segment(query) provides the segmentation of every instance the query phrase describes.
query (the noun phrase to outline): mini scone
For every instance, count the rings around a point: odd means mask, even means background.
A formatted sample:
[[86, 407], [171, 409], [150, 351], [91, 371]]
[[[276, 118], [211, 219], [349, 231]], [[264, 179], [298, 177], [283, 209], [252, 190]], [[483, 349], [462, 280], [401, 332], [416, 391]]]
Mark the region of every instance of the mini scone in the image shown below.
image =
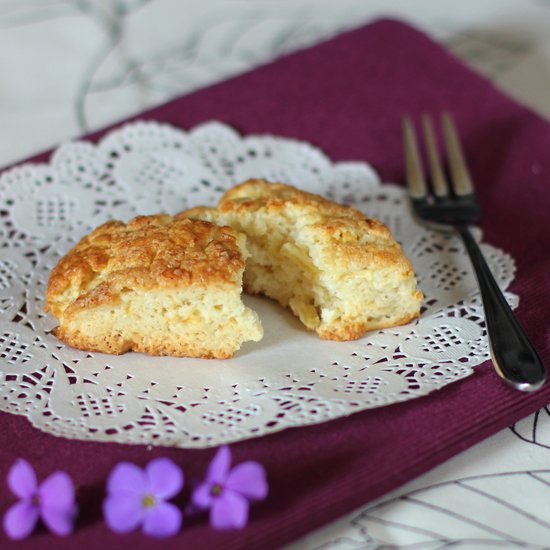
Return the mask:
[[284, 184], [252, 179], [229, 190], [222, 198], [217, 208], [198, 207], [181, 213], [175, 218], [202, 219], [229, 226], [246, 234], [249, 253], [244, 277], [245, 291], [254, 294], [263, 294], [290, 308], [306, 327], [317, 332], [322, 339], [349, 340], [360, 338], [366, 331], [404, 324], [418, 317], [423, 296], [417, 286], [413, 268], [386, 226], [378, 220], [368, 218], [361, 212]]
[[46, 294], [46, 309], [58, 318], [59, 324], [53, 334], [75, 348], [117, 354], [132, 350], [154, 355], [166, 355], [208, 358], [230, 358], [244, 341], [261, 339], [263, 333], [258, 316], [241, 301], [242, 277], [246, 256], [245, 236], [228, 227], [220, 227], [206, 221], [174, 218], [168, 215], [138, 216], [127, 224], [114, 220], [103, 224], [83, 239], [63, 257], [52, 271]]

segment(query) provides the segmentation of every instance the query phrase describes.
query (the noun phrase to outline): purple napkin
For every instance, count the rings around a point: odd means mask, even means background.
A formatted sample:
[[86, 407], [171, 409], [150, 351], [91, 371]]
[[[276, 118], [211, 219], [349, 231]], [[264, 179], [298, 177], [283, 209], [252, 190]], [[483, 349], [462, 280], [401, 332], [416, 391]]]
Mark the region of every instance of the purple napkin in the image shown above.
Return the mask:
[[[334, 160], [369, 160], [388, 181], [403, 181], [400, 133], [400, 115], [451, 110], [458, 123], [485, 214], [482, 226], [487, 241], [511, 253], [517, 262], [517, 275], [511, 289], [521, 297], [517, 314], [547, 365], [550, 361], [550, 276], [550, 231], [545, 217], [550, 210], [550, 125], [505, 96], [422, 34], [398, 22], [380, 21], [230, 80], [176, 100], [138, 117], [163, 121], [186, 128], [210, 119], [222, 120], [245, 133], [271, 133], [306, 140], [319, 146]], [[550, 384], [535, 394], [520, 394], [501, 383], [489, 362], [477, 367], [474, 375], [421, 399], [353, 415], [317, 426], [293, 429], [232, 445], [235, 462], [249, 459], [260, 460], [267, 469], [271, 490], [267, 500], [252, 507], [249, 525], [242, 532], [212, 532], [204, 518], [188, 520], [179, 535], [163, 542], [163, 548], [276, 548], [380, 496], [550, 402]], [[165, 449], [72, 441], [58, 438], [36, 431], [25, 418], [1, 413], [0, 476], [4, 476], [16, 457], [24, 457], [36, 466], [40, 477], [62, 467], [76, 482], [81, 513], [75, 534], [63, 540], [41, 531], [16, 547], [38, 549], [56, 548], [105, 549], [126, 544], [134, 548], [157, 548], [159, 542], [137, 533], [121, 536], [109, 532], [100, 516], [106, 476], [117, 461], [128, 460], [143, 465], [156, 456], [168, 456], [184, 467], [187, 480], [200, 477], [214, 451]], [[13, 500], [6, 488], [0, 492], [0, 513], [4, 512]], [[0, 542], [3, 549], [11, 546], [2, 533]]]

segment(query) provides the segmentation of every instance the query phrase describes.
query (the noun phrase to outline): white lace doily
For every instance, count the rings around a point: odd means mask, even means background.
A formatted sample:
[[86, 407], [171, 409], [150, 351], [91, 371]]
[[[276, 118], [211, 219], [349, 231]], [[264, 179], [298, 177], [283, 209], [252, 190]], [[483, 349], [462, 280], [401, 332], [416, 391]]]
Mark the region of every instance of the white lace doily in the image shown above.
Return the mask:
[[[473, 367], [488, 359], [482, 308], [470, 264], [457, 237], [429, 230], [412, 221], [404, 189], [390, 184], [380, 185], [376, 172], [366, 163], [333, 163], [312, 145], [277, 136], [241, 136], [223, 124], [210, 122], [187, 132], [165, 125], [144, 122], [127, 125], [108, 134], [97, 146], [86, 142], [67, 143], [54, 152], [50, 164], [24, 164], [1, 174], [0, 182], [0, 409], [25, 416], [40, 430], [72, 438], [201, 448], [258, 436], [288, 427], [317, 423], [362, 410], [416, 398], [469, 375]], [[178, 211], [197, 204], [213, 205], [225, 189], [250, 177], [260, 177], [288, 183], [351, 204], [388, 224], [413, 264], [426, 299], [421, 319], [406, 326], [370, 333], [357, 342], [328, 342], [305, 330], [292, 315], [267, 299], [244, 298], [260, 315], [266, 332], [263, 341], [245, 344], [231, 361], [151, 357], [136, 353], [114, 356], [73, 350], [49, 334], [56, 321], [43, 312], [44, 294], [51, 268], [79, 238], [109, 217], [127, 220], [137, 214]], [[500, 286], [505, 290], [514, 276], [514, 262], [506, 253], [484, 244], [483, 251]]]

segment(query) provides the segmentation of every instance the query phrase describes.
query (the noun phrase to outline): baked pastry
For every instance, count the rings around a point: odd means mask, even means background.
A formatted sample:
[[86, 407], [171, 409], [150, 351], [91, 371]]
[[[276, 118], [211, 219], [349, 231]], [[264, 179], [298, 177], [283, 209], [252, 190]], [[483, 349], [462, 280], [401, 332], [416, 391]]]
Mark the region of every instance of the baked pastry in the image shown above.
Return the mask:
[[108, 221], [84, 238], [61, 259], [51, 274], [46, 294], [46, 308], [60, 320], [54, 332], [56, 336], [76, 348], [118, 354], [131, 350], [157, 355], [188, 356], [206, 358], [229, 358], [247, 340], [259, 341], [263, 334], [258, 315], [241, 302], [242, 278], [246, 255], [245, 237], [228, 227], [220, 227], [208, 222], [181, 218], [175, 219], [168, 215], [138, 216], [127, 224], [117, 221]]
[[175, 219], [189, 218], [206, 220], [231, 227], [246, 234], [249, 252], [244, 277], [245, 291], [254, 294], [263, 294], [290, 308], [306, 327], [316, 331], [322, 339], [349, 340], [359, 338], [367, 331], [407, 323], [419, 315], [422, 293], [417, 288], [413, 268], [386, 226], [378, 220], [368, 218], [358, 210], [332, 202], [317, 195], [304, 192], [288, 185], [252, 179], [229, 190], [222, 198], [217, 208], [198, 207], [181, 213]]

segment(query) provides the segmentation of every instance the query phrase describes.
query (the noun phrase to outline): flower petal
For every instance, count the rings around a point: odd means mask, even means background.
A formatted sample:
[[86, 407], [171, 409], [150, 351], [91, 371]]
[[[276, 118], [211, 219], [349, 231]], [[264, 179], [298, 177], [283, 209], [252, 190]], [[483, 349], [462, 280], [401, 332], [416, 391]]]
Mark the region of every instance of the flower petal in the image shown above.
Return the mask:
[[208, 482], [204, 482], [195, 488], [192, 494], [191, 500], [193, 505], [200, 509], [205, 509], [210, 508], [214, 499], [217, 498], [212, 495], [211, 490], [212, 484]]
[[72, 533], [75, 519], [76, 517], [76, 506], [69, 508], [60, 508], [48, 507], [42, 508], [41, 513], [42, 519], [50, 531], [59, 536], [66, 536]]
[[225, 483], [225, 487], [240, 494], [249, 500], [262, 500], [268, 495], [268, 486], [264, 467], [260, 463], [253, 461], [248, 461], [240, 464], [231, 470]]
[[148, 490], [147, 481], [147, 477], [142, 469], [132, 463], [126, 462], [122, 462], [117, 464], [110, 474], [107, 483], [107, 490], [108, 494], [113, 495], [124, 494], [137, 496], [141, 495]]
[[7, 483], [13, 493], [20, 498], [29, 498], [37, 491], [37, 481], [35, 472], [31, 465], [25, 459], [18, 459], [10, 469], [7, 478]]
[[210, 525], [215, 529], [222, 530], [243, 528], [246, 524], [248, 520], [248, 513], [249, 505], [247, 500], [239, 494], [232, 491], [226, 490], [223, 494], [214, 501], [210, 513]]
[[181, 511], [173, 504], [165, 502], [160, 502], [146, 512], [143, 524], [143, 532], [150, 536], [159, 537], [167, 537], [175, 535], [181, 529], [182, 517]]
[[209, 465], [206, 480], [210, 482], [223, 485], [228, 474], [231, 462], [231, 452], [228, 446], [221, 446]]
[[4, 516], [3, 521], [4, 530], [9, 538], [16, 540], [22, 539], [31, 534], [37, 522], [39, 515], [38, 508], [29, 501], [20, 501], [10, 507]]
[[103, 503], [103, 512], [106, 523], [113, 531], [120, 533], [125, 533], [134, 529], [143, 522], [145, 514], [145, 509], [141, 502], [140, 497], [121, 494], [114, 496], [108, 496]]
[[169, 499], [178, 494], [182, 489], [184, 482], [184, 477], [181, 468], [168, 458], [158, 458], [151, 461], [146, 467], [146, 472], [149, 479], [149, 485], [151, 493], [158, 498]]
[[73, 483], [69, 475], [64, 472], [59, 471], [52, 474], [42, 482], [38, 490], [40, 501], [40, 506], [41, 512], [44, 518], [44, 512], [48, 509], [52, 509], [57, 511], [66, 515], [71, 515], [75, 508], [75, 496]]

